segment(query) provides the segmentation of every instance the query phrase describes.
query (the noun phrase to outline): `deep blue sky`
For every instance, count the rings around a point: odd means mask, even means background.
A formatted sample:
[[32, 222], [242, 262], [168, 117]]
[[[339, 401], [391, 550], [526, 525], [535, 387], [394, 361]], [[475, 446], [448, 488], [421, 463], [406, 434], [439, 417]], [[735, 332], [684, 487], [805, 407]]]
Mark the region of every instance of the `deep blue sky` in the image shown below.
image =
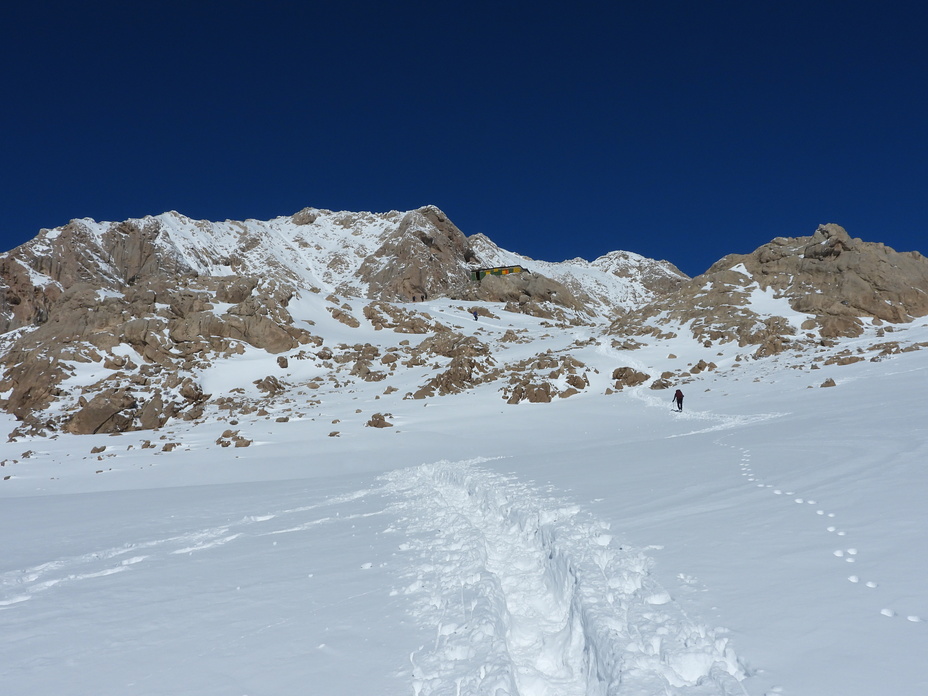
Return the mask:
[[837, 222], [855, 236], [928, 253], [928, 3], [831, 1], [647, 2], [207, 2], [33, 2], [0, 12], [0, 128], [0, 246], [6, 250], [74, 217], [117, 220], [175, 209], [196, 219], [268, 219], [307, 207], [382, 211], [436, 204], [467, 234], [483, 232], [504, 248], [550, 262], [622, 249], [669, 260], [693, 276], [727, 253], [748, 252], [776, 236], [808, 236], [820, 222]]

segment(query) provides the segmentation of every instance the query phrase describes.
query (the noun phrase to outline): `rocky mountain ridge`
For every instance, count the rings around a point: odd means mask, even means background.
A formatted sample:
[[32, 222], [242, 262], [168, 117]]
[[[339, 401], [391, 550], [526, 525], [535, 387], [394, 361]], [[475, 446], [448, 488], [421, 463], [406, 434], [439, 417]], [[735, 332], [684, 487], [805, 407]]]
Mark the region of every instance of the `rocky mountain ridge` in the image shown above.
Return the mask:
[[814, 345], [837, 338], [861, 336], [865, 325], [901, 324], [928, 314], [928, 260], [917, 251], [900, 253], [884, 245], [851, 238], [840, 225], [820, 225], [811, 237], [777, 238], [749, 254], [725, 256], [699, 277], [687, 281], [657, 304], [652, 304], [613, 323], [609, 332], [617, 336], [662, 334], [670, 327], [686, 327], [693, 337], [704, 344], [733, 341], [742, 346], [758, 346], [754, 357], [761, 357], [806, 344]]
[[[685, 370], [664, 370], [635, 364], [634, 349], [648, 341], [696, 340], [703, 348], [748, 347], [755, 360], [801, 346], [814, 351], [830, 341], [860, 335], [868, 327], [897, 324], [928, 314], [928, 261], [916, 252], [900, 254], [884, 246], [850, 238], [840, 226], [824, 225], [808, 238], [780, 238], [747, 255], [725, 257], [700, 277], [691, 280], [670, 264], [619, 250], [593, 261], [538, 262], [501, 249], [483, 235], [466, 236], [438, 209], [431, 206], [408, 212], [348, 213], [309, 208], [272, 221], [199, 222], [174, 213], [116, 223], [75, 220], [0, 256], [0, 406], [21, 421], [11, 437], [156, 429], [173, 419], [231, 418], [231, 414], [268, 414], [269, 404], [291, 401], [295, 392], [320, 395], [327, 390], [382, 383], [384, 398], [425, 399], [481, 388], [496, 388], [507, 403], [542, 402], [588, 392], [597, 381], [577, 355], [596, 347], [621, 355], [606, 392], [647, 383], [658, 389], [716, 367], [710, 356]], [[204, 386], [216, 365], [258, 354], [272, 361], [258, 380], [217, 391]], [[502, 327], [506, 315], [531, 317], [537, 332], [514, 328], [483, 336], [481, 320]], [[472, 268], [518, 264], [528, 269], [523, 273], [470, 280]], [[458, 324], [463, 316], [478, 324]], [[414, 388], [400, 390], [411, 378]], [[375, 426], [390, 425], [382, 416]]]
[[576, 258], [556, 263], [535, 260], [501, 249], [481, 233], [468, 237], [474, 252], [487, 266], [502, 266], [528, 263], [532, 270], [543, 276], [556, 280], [574, 296], [582, 300], [584, 307], [598, 316], [610, 316], [617, 313], [622, 314], [641, 307], [681, 286], [689, 277], [668, 261], [656, 261], [631, 252], [613, 251], [592, 261]]

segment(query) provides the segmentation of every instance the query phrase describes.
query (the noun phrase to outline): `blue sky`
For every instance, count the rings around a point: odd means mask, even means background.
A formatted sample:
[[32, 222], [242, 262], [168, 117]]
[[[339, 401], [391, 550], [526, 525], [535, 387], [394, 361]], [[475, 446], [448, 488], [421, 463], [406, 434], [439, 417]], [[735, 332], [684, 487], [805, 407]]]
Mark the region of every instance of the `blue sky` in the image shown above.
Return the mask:
[[0, 63], [3, 73], [0, 244], [5, 250], [78, 216], [111, 221], [174, 210], [203, 219], [268, 219], [310, 206], [339, 210], [404, 210], [434, 203], [467, 234], [482, 232], [503, 247], [541, 260], [591, 259], [617, 248], [671, 261], [694, 276], [728, 253], [746, 253], [776, 236], [807, 236], [822, 222], [839, 222], [855, 237], [927, 253], [928, 194], [928, 5], [916, 2], [366, 2], [39, 2], [4, 10], [0, 25]]

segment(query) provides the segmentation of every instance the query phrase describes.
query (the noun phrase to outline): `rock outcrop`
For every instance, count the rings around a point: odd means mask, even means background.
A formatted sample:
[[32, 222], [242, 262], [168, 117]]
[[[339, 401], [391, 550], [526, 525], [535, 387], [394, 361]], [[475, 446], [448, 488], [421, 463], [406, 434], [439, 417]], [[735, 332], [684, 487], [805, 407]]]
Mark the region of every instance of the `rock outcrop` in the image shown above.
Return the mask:
[[[1, 354], [0, 406], [22, 420], [27, 431], [56, 426], [35, 417], [55, 399], [71, 404], [72, 415], [59, 424], [72, 433], [112, 432], [157, 427], [196, 404], [182, 397], [168, 395], [168, 382], [179, 382], [178, 374], [208, 365], [211, 360], [241, 352], [245, 344], [276, 354], [317, 340], [305, 329], [299, 328], [287, 309], [296, 287], [273, 275], [204, 275], [170, 241], [167, 220], [151, 219], [102, 226], [79, 220], [55, 231], [46, 231], [35, 240], [0, 257], [0, 281], [6, 287], [0, 297], [0, 318], [7, 347]], [[72, 372], [66, 365], [76, 363], [99, 363], [113, 373], [77, 390], [64, 386]], [[142, 389], [148, 396], [138, 407], [133, 392]], [[140, 369], [154, 366], [161, 368], [144, 374]]]
[[632, 387], [641, 385], [650, 379], [650, 375], [636, 370], [630, 367], [620, 367], [613, 371], [612, 377], [615, 389], [620, 390], [626, 387]]
[[548, 403], [556, 397], [567, 398], [583, 391], [590, 385], [586, 367], [582, 362], [569, 355], [558, 355], [548, 352], [516, 364], [508, 366], [510, 372], [507, 385], [502, 388], [502, 395], [508, 404], [515, 404], [525, 401], [532, 403]]
[[477, 282], [470, 296], [475, 300], [504, 303], [508, 310], [560, 321], [568, 321], [588, 312], [586, 307], [574, 294], [563, 285], [552, 279], [529, 272], [524, 272], [503, 276], [487, 275]]
[[778, 238], [747, 255], [728, 255], [716, 263], [706, 273], [683, 284], [677, 291], [614, 322], [609, 332], [615, 335], [667, 335], [686, 329], [703, 344], [734, 341], [743, 346], [755, 346], [755, 358], [773, 355], [801, 342], [860, 335], [864, 323], [903, 322], [928, 314], [928, 260], [918, 252], [899, 253], [881, 243], [871, 243], [850, 237], [840, 225], [821, 225], [811, 237]]
[[460, 294], [468, 281], [467, 265], [475, 259], [465, 236], [440, 210], [434, 207], [427, 207], [404, 214], [394, 232], [387, 236], [379, 248], [361, 262], [357, 275], [370, 289], [370, 297], [391, 301], [414, 301], [433, 296]]

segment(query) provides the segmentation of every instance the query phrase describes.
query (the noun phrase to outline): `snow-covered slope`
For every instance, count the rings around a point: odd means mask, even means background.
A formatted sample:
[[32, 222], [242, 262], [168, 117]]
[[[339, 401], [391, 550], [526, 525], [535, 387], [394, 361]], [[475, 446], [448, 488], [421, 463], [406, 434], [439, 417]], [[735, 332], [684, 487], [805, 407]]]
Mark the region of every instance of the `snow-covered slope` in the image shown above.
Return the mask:
[[[334, 211], [307, 208], [293, 215], [265, 221], [250, 220], [217, 222], [194, 220], [174, 211], [116, 223], [79, 218], [60, 228], [42, 230], [36, 238], [4, 256], [20, 266], [38, 288], [56, 284], [62, 288], [76, 281], [108, 280], [114, 288], [132, 279], [129, 268], [176, 273], [198, 276], [274, 276], [297, 287], [318, 289], [358, 297], [380, 297], [383, 292], [382, 282], [371, 288], [378, 271], [392, 264], [408, 265], [420, 262], [409, 248], [396, 240], [406, 238], [419, 239], [430, 250], [429, 261], [436, 264], [436, 238], [445, 233], [462, 247], [457, 270], [442, 284], [417, 290], [426, 294], [438, 294], [468, 276], [468, 266], [525, 263], [526, 258], [500, 248], [482, 234], [466, 239], [437, 208], [431, 206], [412, 211], [379, 213]], [[613, 252], [592, 262], [578, 259], [556, 263], [529, 260], [534, 269], [596, 300], [596, 309], [608, 314], [616, 308], [631, 309], [654, 299], [656, 289], [667, 290], [687, 278], [668, 262], [657, 262], [629, 252]], [[86, 278], [77, 270], [61, 274], [66, 256], [85, 256]], [[155, 257], [163, 267], [149, 264]]]
[[470, 237], [473, 250], [486, 266], [522, 265], [560, 282], [577, 295], [586, 298], [588, 303], [600, 315], [609, 317], [618, 312], [628, 312], [651, 302], [658, 296], [672, 291], [686, 280], [687, 276], [669, 262], [652, 260], [631, 252], [615, 251], [591, 261], [579, 258], [557, 262], [539, 261], [502, 249], [481, 233]]
[[[494, 381], [435, 399], [404, 398], [450, 359], [435, 357], [376, 381], [349, 378], [312, 382], [325, 368], [290, 351], [288, 365], [255, 348], [205, 368], [199, 378], [207, 388], [240, 394], [241, 402], [211, 406], [197, 422], [173, 421], [155, 432], [28, 438], [0, 444], [0, 525], [0, 677], [6, 693], [498, 694], [752, 694], [871, 696], [876, 693], [921, 694], [928, 686], [922, 663], [928, 648], [928, 598], [924, 586], [926, 432], [920, 404], [928, 363], [928, 325], [922, 320], [895, 327], [889, 352], [875, 325], [812, 354], [787, 352], [762, 360], [746, 359], [734, 343], [707, 348], [683, 332], [673, 338], [641, 337], [637, 350], [618, 349], [591, 327], [561, 327], [487, 303], [477, 321], [457, 302], [430, 298], [419, 309], [435, 321], [494, 346], [494, 360], [510, 365], [536, 356], [568, 354], [583, 365], [589, 388], [551, 403], [505, 403]], [[291, 307], [331, 344], [369, 344], [388, 350], [425, 337], [338, 322], [315, 294]], [[671, 412], [669, 392], [641, 386], [616, 391], [612, 372], [622, 365], [654, 376], [669, 371], [686, 393], [684, 412]], [[272, 398], [254, 383], [270, 375], [289, 386], [284, 397]], [[361, 303], [346, 298], [347, 312], [360, 317]], [[368, 426], [377, 412], [393, 427]], [[238, 410], [250, 398], [261, 410]]]
[[[85, 249], [101, 249], [107, 246], [105, 237], [121, 229], [151, 230], [152, 244], [166, 257], [177, 259], [182, 267], [201, 275], [222, 276], [236, 274], [256, 275], [274, 273], [307, 287], [317, 286], [328, 292], [334, 291], [352, 277], [363, 260], [372, 256], [408, 213], [393, 211], [384, 214], [336, 212], [325, 210], [307, 209], [295, 215], [280, 217], [267, 221], [252, 220], [215, 222], [192, 219], [174, 211], [118, 223], [81, 219], [71, 221], [67, 227], [41, 231], [37, 238], [23, 246], [45, 256], [54, 252], [53, 242], [62, 238], [62, 232], [79, 235]], [[114, 279], [123, 275], [117, 259], [109, 258], [105, 264]], [[365, 296], [367, 289], [356, 279], [353, 283], [354, 294]]]

